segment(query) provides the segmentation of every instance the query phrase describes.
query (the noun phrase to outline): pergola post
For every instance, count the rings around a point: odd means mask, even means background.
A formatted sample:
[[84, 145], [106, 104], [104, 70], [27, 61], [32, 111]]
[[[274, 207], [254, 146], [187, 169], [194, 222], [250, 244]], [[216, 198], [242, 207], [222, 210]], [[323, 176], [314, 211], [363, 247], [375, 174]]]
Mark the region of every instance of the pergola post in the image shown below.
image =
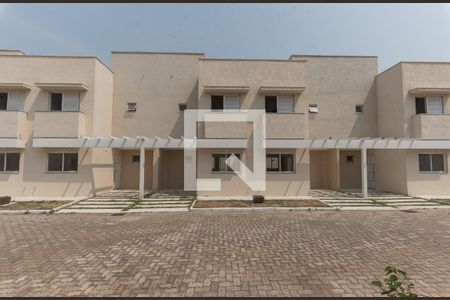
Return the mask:
[[367, 198], [368, 196], [368, 191], [367, 172], [367, 149], [363, 147], [362, 149], [361, 147], [361, 159], [362, 185], [362, 194], [363, 198]]
[[142, 145], [140, 148], [140, 157], [139, 164], [140, 162], [139, 173], [139, 198], [142, 199], [144, 198], [145, 184], [145, 149]]

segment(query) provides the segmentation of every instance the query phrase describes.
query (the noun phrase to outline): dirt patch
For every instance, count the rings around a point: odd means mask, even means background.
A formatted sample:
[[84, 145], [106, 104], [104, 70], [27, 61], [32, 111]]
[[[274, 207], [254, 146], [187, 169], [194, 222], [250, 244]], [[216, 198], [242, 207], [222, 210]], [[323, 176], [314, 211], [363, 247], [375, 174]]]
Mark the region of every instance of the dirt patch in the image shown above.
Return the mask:
[[264, 203], [259, 204], [255, 204], [249, 200], [197, 200], [194, 208], [210, 208], [233, 207], [328, 207], [327, 205], [317, 200], [265, 200]]
[[70, 201], [22, 201], [20, 202], [12, 202], [8, 205], [4, 205], [0, 206], [0, 210], [40, 210], [53, 209], [60, 206], [70, 203]]

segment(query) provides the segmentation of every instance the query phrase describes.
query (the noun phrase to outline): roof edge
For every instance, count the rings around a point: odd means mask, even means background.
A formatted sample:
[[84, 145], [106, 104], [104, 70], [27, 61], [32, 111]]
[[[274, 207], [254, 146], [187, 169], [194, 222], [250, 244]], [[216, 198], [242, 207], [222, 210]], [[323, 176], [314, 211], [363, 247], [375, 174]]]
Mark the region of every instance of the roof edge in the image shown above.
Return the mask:
[[281, 59], [242, 59], [224, 58], [201, 58], [198, 60], [211, 61], [261, 61], [280, 62], [307, 62], [307, 60], [299, 60]]
[[200, 55], [204, 56], [205, 55], [204, 53], [190, 52], [156, 52], [138, 51], [111, 51], [112, 54], [157, 54], [176, 55]]
[[374, 56], [356, 55], [306, 55], [298, 54], [294, 54], [289, 57], [289, 59], [290, 59], [294, 57], [321, 57], [340, 58], [378, 58], [378, 56]]

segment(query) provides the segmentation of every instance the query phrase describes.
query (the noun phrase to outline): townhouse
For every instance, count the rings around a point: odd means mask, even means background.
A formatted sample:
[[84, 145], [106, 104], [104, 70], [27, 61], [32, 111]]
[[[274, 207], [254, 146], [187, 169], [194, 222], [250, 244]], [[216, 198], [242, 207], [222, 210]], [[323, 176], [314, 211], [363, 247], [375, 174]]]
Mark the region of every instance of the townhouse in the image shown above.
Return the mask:
[[[450, 146], [450, 121], [447, 116], [450, 106], [447, 100], [450, 90], [450, 63], [402, 62], [379, 74], [376, 56], [324, 56], [294, 55], [285, 60], [231, 59], [210, 59], [199, 53], [112, 52], [112, 69], [94, 57], [43, 56], [27, 55], [19, 51], [3, 50], [0, 55], [0, 193], [17, 197], [67, 197], [86, 196], [113, 189], [153, 190], [184, 190], [187, 165], [195, 164], [195, 178], [220, 179], [221, 191], [197, 191], [199, 197], [249, 197], [259, 193], [273, 198], [306, 196], [311, 189], [357, 190], [366, 195], [369, 189], [412, 195], [450, 195], [450, 178], [448, 172], [448, 150]], [[197, 149], [192, 156], [186, 156], [185, 112], [204, 109], [222, 113], [258, 109], [265, 112], [265, 164], [266, 190], [254, 191], [225, 162], [233, 153], [250, 168], [254, 168], [252, 123], [246, 122], [199, 122], [195, 124]]]

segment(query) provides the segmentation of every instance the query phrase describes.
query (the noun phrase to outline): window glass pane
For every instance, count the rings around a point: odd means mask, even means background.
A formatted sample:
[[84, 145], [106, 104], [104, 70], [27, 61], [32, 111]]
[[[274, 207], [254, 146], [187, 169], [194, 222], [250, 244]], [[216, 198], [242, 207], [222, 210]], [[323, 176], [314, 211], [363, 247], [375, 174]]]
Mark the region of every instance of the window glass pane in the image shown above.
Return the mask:
[[294, 171], [293, 159], [293, 155], [291, 154], [281, 154], [281, 171], [287, 172], [291, 172]]
[[224, 99], [223, 105], [224, 109], [236, 109], [236, 110], [240, 109], [240, 101], [239, 96], [225, 96]]
[[7, 102], [8, 94], [6, 93], [0, 93], [0, 110], [6, 110], [7, 108]]
[[293, 112], [293, 105], [292, 96], [278, 96], [277, 99], [277, 112], [280, 113], [289, 113]]
[[64, 93], [63, 102], [63, 111], [79, 111], [79, 107], [80, 101], [79, 93]]
[[432, 159], [432, 171], [444, 171], [444, 166], [445, 168], [444, 161], [444, 155], [442, 154], [433, 154], [431, 155]]
[[23, 106], [24, 108], [25, 93], [23, 92], [10, 92], [8, 102], [7, 109], [11, 111], [22, 111], [24, 110]]
[[0, 172], [4, 172], [5, 168], [5, 153], [0, 153]]
[[266, 157], [266, 171], [279, 171], [279, 155], [277, 154], [267, 154]]
[[442, 101], [441, 97], [427, 97], [427, 113], [430, 114], [442, 114], [443, 112]]
[[422, 114], [426, 113], [425, 97], [417, 97], [415, 98], [416, 104], [416, 114]]
[[419, 154], [419, 171], [431, 171], [431, 166], [430, 155], [428, 154]]
[[48, 160], [48, 171], [62, 171], [62, 157], [63, 157], [62, 153], [49, 153]]
[[211, 109], [214, 110], [222, 110], [223, 108], [223, 96], [213, 96], [215, 95], [211, 96]]
[[20, 154], [18, 153], [7, 153], [6, 156], [6, 171], [13, 171], [18, 172], [19, 170]]
[[60, 93], [53, 93], [51, 94], [50, 105], [50, 110], [53, 111], [61, 111], [62, 109], [62, 94]]
[[275, 96], [266, 96], [265, 99], [265, 107], [266, 113], [276, 113], [277, 111], [277, 97]]
[[78, 153], [64, 153], [64, 171], [77, 171], [78, 161]]
[[225, 162], [227, 157], [226, 156], [225, 154], [221, 154], [219, 157], [219, 171], [225, 171], [227, 170], [227, 166]]
[[212, 171], [215, 171], [216, 172], [220, 170], [219, 161], [219, 157], [221, 157], [217, 154], [213, 154], [212, 157], [213, 155], [213, 166]]

